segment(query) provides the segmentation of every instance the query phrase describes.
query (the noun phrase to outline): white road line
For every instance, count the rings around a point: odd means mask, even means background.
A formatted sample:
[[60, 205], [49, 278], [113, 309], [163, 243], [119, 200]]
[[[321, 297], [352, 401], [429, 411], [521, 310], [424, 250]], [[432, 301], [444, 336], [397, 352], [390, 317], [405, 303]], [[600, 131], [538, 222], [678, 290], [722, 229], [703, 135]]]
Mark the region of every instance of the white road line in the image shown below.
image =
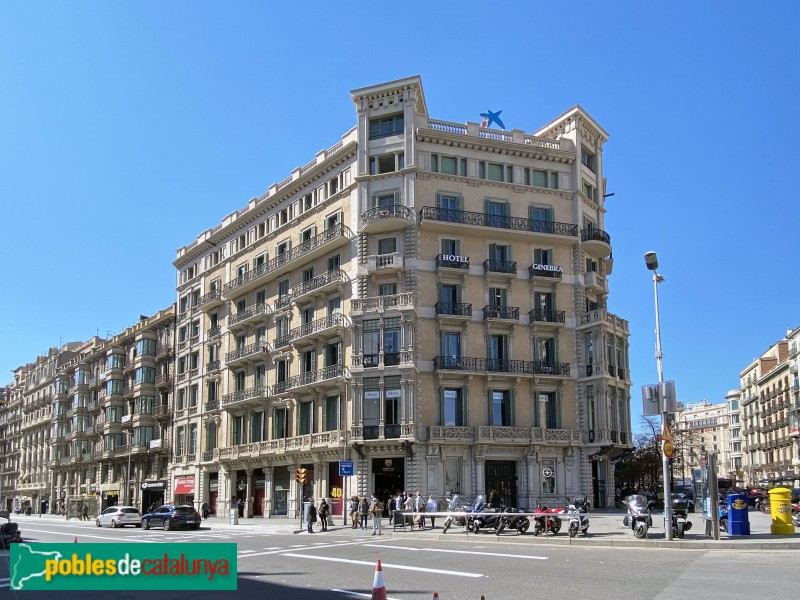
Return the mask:
[[499, 553], [456, 550], [425, 548], [417, 548], [378, 544], [370, 544], [368, 543], [363, 546], [372, 546], [391, 549], [426, 552], [437, 552], [476, 555], [494, 557], [500, 557], [517, 558], [535, 560], [548, 560], [548, 557]]
[[[355, 596], [371, 598], [373, 594], [369, 593], [362, 593], [353, 591], [338, 589], [332, 589], [331, 591]], [[395, 598], [387, 597], [387, 600], [400, 600]]]
[[80, 533], [81, 534], [60, 532], [48, 530], [38, 530], [25, 527], [24, 531], [27, 532], [32, 531], [42, 533], [78, 538], [88, 538], [101, 539], [114, 540], [121, 543], [133, 542], [140, 543], [153, 543], [155, 540], [150, 539], [146, 540], [141, 539], [104, 536], [95, 535]]
[[[480, 573], [462, 572], [411, 566], [387, 563], [382, 563], [382, 568], [389, 569], [405, 570], [446, 575], [476, 578], [485, 577]], [[364, 565], [375, 567], [374, 561], [363, 561], [331, 557], [327, 557], [308, 555], [293, 553], [282, 553], [279, 555], [289, 557], [342, 563]]]
[[265, 547], [267, 548], [262, 548], [262, 550], [279, 550], [282, 548], [278, 547]]
[[[342, 544], [330, 544], [326, 546], [306, 546], [298, 547], [292, 546], [296, 551], [309, 550], [315, 550], [323, 548], [338, 548], [342, 547]], [[239, 558], [247, 558], [266, 555], [275, 554], [286, 552], [289, 548], [283, 548], [275, 550], [257, 553], [247, 555]], [[346, 542], [345, 545], [363, 545], [364, 541], [357, 541], [355, 542]]]

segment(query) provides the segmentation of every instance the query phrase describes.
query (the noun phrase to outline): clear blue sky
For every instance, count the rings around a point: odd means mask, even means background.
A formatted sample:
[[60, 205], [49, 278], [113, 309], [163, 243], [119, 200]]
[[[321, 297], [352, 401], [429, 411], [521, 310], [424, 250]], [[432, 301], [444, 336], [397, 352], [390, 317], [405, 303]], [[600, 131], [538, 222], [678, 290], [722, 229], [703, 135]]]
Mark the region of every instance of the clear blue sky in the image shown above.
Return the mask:
[[349, 90], [419, 73], [432, 117], [456, 122], [477, 121], [480, 111], [501, 110], [506, 127], [533, 131], [578, 102], [611, 134], [603, 155], [610, 193], [606, 228], [611, 235], [615, 261], [609, 309], [630, 322], [633, 424], [638, 429], [639, 386], [656, 381], [652, 284], [641, 255], [656, 249], [667, 281], [660, 288], [665, 377], [677, 381], [679, 400], [720, 402], [747, 363], [800, 321], [794, 302], [800, 280], [796, 275], [798, 123], [797, 2], [757, 4], [741, 2], [448, 2], [370, 3], [368, 12], [346, 2], [37, 2], [4, 1], [0, 6], [0, 200], [2, 208], [0, 384], [10, 382], [13, 369], [60, 343], [118, 331], [174, 302], [174, 251], [332, 144], [356, 122]]

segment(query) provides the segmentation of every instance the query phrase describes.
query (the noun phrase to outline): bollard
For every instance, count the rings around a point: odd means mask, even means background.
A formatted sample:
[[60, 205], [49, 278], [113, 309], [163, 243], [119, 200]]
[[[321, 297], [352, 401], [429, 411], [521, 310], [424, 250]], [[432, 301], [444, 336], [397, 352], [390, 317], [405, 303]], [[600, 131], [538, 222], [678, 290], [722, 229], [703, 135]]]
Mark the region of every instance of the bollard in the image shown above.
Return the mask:
[[791, 491], [787, 488], [775, 488], [769, 491], [772, 522], [771, 527], [771, 533], [774, 535], [794, 535], [794, 525], [791, 519], [792, 512], [790, 498], [791, 500]]
[[238, 511], [236, 509], [232, 509], [230, 513], [229, 521], [231, 525], [239, 525], [238, 515]]

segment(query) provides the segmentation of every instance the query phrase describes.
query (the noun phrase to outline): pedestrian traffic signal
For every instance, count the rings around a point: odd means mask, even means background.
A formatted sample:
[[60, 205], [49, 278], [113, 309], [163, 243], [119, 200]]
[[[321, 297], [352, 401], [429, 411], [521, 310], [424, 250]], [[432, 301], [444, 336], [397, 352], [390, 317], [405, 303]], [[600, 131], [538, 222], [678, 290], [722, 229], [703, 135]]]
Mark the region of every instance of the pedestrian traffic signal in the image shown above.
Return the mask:
[[305, 484], [307, 482], [307, 478], [308, 474], [307, 469], [303, 468], [296, 468], [296, 481], [301, 484]]

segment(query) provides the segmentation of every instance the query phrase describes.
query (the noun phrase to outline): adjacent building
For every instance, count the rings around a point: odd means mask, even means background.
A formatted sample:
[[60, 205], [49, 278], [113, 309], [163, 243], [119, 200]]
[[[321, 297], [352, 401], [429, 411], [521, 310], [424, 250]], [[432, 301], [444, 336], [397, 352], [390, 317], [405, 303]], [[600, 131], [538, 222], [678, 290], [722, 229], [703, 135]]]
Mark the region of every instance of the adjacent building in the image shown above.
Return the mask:
[[[341, 512], [342, 497], [409, 490], [441, 497], [454, 491], [471, 497], [496, 488], [511, 506], [560, 501], [567, 495], [588, 494], [599, 507], [613, 500], [613, 458], [630, 446], [628, 323], [607, 310], [612, 262], [610, 236], [603, 230], [605, 213], [602, 149], [608, 134], [578, 105], [532, 133], [489, 129], [476, 123], [461, 124], [430, 118], [420, 78], [410, 78], [351, 91], [357, 122], [338, 142], [177, 251], [177, 337], [172, 486], [224, 515], [240, 499], [248, 516], [294, 515], [301, 501], [311, 496], [333, 498], [334, 514]], [[338, 461], [354, 460], [354, 477], [341, 477]], [[308, 482], [296, 484], [295, 468], [307, 469]]]
[[726, 402], [715, 404], [705, 401], [687, 405], [675, 412], [673, 431], [674, 441], [678, 453], [677, 460], [682, 472], [673, 474], [684, 481], [690, 480], [694, 470], [699, 468], [701, 458], [708, 452], [716, 455], [718, 477], [736, 479], [736, 471], [731, 455], [731, 440], [734, 436], [739, 437], [739, 426], [731, 423], [731, 399], [726, 397]]

